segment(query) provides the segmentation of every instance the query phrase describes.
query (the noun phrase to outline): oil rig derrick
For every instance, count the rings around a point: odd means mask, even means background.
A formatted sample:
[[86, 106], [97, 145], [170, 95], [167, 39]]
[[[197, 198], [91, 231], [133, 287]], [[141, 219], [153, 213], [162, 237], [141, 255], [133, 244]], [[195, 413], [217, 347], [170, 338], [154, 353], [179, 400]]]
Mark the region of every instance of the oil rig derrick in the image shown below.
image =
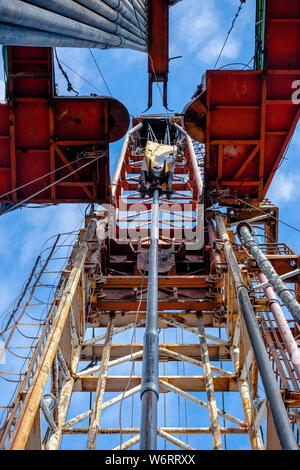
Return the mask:
[[[23, 204], [29, 199], [37, 203], [91, 202], [91, 209], [71, 248], [67, 262], [55, 284], [55, 289], [21, 381], [6, 412], [0, 432], [0, 449], [56, 450], [75, 439], [81, 449], [152, 450], [169, 447], [182, 450], [235, 448], [235, 438], [243, 439], [243, 447], [255, 450], [274, 449], [295, 450], [299, 447], [300, 408], [300, 306], [299, 302], [300, 258], [287, 244], [278, 240], [279, 210], [265, 196], [299, 119], [299, 105], [291, 102], [291, 91], [300, 71], [299, 55], [300, 9], [297, 0], [289, 0], [282, 5], [274, 0], [257, 3], [257, 40], [254, 70], [208, 70], [197, 91], [182, 113], [144, 114], [134, 117], [129, 130], [129, 113], [119, 101], [106, 97], [57, 97], [53, 88], [52, 47], [25, 47], [18, 45], [7, 47], [8, 104], [0, 105], [1, 150], [10, 155], [10, 165], [1, 169], [4, 176], [1, 191], [3, 204]], [[166, 92], [168, 53], [165, 43], [156, 44], [155, 29], [167, 28], [169, 2], [151, 1], [149, 19], [152, 52], [149, 56], [149, 106], [153, 80], [165, 83], [164, 104], [167, 108]], [[33, 285], [29, 280], [17, 310], [6, 326], [6, 348], [10, 347], [14, 330], [21, 325], [39, 286], [46, 287], [43, 278], [51, 262], [57, 258], [61, 240], [56, 238], [39, 270], [32, 272]], [[108, 167], [109, 143], [124, 137], [123, 143], [111, 182]], [[38, 36], [25, 26], [15, 28], [15, 38], [21, 33], [32, 39]], [[53, 28], [44, 39], [57, 46], [58, 36]], [[143, 1], [136, 0], [137, 11], [143, 26]], [[130, 7], [125, 0], [123, 26], [130, 18]], [[13, 28], [9, 24], [0, 26], [10, 40]], [[159, 67], [163, 63], [161, 74], [152, 73]], [[26, 185], [33, 179], [37, 180], [34, 187]], [[74, 25], [68, 21], [70, 35]], [[30, 117], [20, 126], [25, 115]]]

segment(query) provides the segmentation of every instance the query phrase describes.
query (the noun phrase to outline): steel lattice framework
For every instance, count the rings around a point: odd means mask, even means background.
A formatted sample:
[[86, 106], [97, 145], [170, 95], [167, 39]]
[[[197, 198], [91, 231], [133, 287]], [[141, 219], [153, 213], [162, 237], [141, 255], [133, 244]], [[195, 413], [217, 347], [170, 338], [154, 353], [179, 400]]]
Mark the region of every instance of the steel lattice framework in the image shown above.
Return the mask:
[[[206, 417], [200, 413], [197, 426], [164, 426], [160, 415], [156, 434], [178, 448], [187, 449], [202, 447], [201, 434], [211, 435], [210, 449], [222, 449], [225, 435], [248, 435], [252, 449], [280, 448], [267, 397], [263, 398], [258, 407], [254, 399], [259, 395], [259, 378], [257, 362], [235, 291], [235, 279], [231, 271], [227, 243], [232, 252], [251, 298], [259, 331], [269, 355], [285, 405], [292, 423], [298, 423], [299, 379], [285, 348], [283, 331], [275, 321], [269, 299], [264, 295], [257, 265], [252, 256], [237, 243], [232, 230], [239, 220], [254, 219], [268, 241], [259, 245], [280, 275], [291, 271], [291, 265], [299, 266], [299, 257], [287, 245], [277, 243], [277, 209], [266, 200], [254, 210], [230, 210], [220, 216], [207, 208], [203, 248], [195, 250], [188, 248], [191, 242], [176, 234], [186, 214], [181, 207], [202, 197], [201, 179], [195, 177], [201, 175], [201, 159], [196, 157], [190, 138], [183, 133], [184, 157], [176, 166], [174, 193], [170, 199], [160, 198], [159, 276], [158, 285], [158, 326], [161, 330], [159, 346], [159, 385], [160, 399], [172, 404], [172, 395], [205, 410]], [[141, 385], [140, 362], [143, 356], [143, 344], [136, 342], [131, 332], [126, 343], [118, 343], [118, 334], [134, 331], [136, 335], [145, 328], [147, 281], [147, 249], [149, 241], [151, 198], [141, 197], [137, 191], [137, 179], [141, 166], [145, 123], [149, 118], [140, 117], [125, 141], [113, 182], [115, 205], [114, 218], [105, 208], [87, 217], [86, 225], [75, 245], [59, 284], [33, 355], [2, 430], [2, 445], [10, 449], [35, 448], [58, 449], [62, 435], [85, 434], [87, 449], [102, 448], [101, 435], [122, 433], [122, 443], [114, 448], [128, 449], [139, 441], [139, 427], [130, 425], [124, 416], [121, 427], [101, 426], [103, 411], [120, 403], [140, 393]], [[45, 437], [40, 434], [45, 411], [43, 403], [44, 388], [47, 384], [58, 404], [46, 422], [48, 428]], [[88, 409], [71, 406], [72, 398], [76, 392], [93, 393], [93, 401]], [[219, 406], [221, 395], [236, 396], [236, 412]], [[167, 121], [164, 116], [153, 116], [151, 122], [157, 130]], [[289, 326], [293, 339], [298, 337], [298, 324], [291, 318]], [[267, 435], [262, 438], [259, 425], [267, 415]], [[90, 328], [104, 328], [103, 333], [87, 339]], [[118, 375], [118, 368], [129, 362], [127, 375]], [[294, 270], [288, 280], [298, 285], [298, 270]], [[174, 133], [180, 134], [179, 119], [173, 116]], [[197, 224], [196, 211], [190, 208], [188, 218]], [[181, 343], [177, 337], [182, 334], [189, 334], [189, 341]], [[176, 330], [177, 341], [165, 342], [162, 338], [173, 337]], [[173, 217], [164, 217], [167, 211], [173, 211]], [[164, 223], [169, 229], [169, 238], [165, 234]], [[80, 427], [80, 423], [89, 421], [89, 426]], [[110, 399], [104, 399], [107, 393], [114, 393]], [[135, 411], [140, 406], [136, 400]], [[178, 436], [189, 436], [189, 440]]]

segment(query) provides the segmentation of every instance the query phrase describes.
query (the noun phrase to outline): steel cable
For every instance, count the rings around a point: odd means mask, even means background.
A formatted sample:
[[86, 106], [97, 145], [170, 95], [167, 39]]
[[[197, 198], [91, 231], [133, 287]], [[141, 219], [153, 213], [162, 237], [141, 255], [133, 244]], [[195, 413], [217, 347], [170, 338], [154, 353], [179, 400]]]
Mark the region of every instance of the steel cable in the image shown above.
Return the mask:
[[216, 67], [220, 59], [228, 40], [231, 33], [234, 27], [236, 21], [239, 15], [243, 5], [246, 1], [247, 0], [240, 0], [240, 4], [236, 13], [234, 17], [230, 28], [227, 33], [227, 35], [224, 42], [217, 59], [213, 68], [214, 69], [216, 69]]

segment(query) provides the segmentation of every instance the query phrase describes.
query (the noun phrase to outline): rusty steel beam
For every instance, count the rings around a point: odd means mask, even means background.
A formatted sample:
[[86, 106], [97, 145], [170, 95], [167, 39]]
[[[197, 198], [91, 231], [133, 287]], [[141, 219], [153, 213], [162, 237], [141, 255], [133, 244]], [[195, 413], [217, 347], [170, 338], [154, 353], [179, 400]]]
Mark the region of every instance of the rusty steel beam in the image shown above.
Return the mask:
[[[172, 434], [185, 434], [198, 435], [196, 434], [204, 435], [212, 433], [210, 427], [189, 428], [185, 427], [159, 427], [157, 431], [163, 431]], [[140, 432], [140, 428], [127, 427], [117, 428], [103, 428], [99, 427], [98, 434], [107, 435], [112, 434], [110, 435], [119, 434], [136, 434]], [[247, 434], [247, 430], [242, 428], [236, 427], [221, 427], [220, 430], [221, 434], [229, 435], [231, 434], [236, 435], [240, 435]], [[64, 429], [63, 433], [69, 435], [88, 434], [88, 428], [79, 428], [74, 428]]]
[[211, 428], [213, 449], [216, 450], [222, 450], [222, 444], [217, 409], [214, 386], [213, 383], [212, 371], [209, 358], [208, 350], [204, 328], [201, 315], [198, 315], [198, 333], [203, 366], [203, 370], [205, 379], [205, 384], [207, 397], [209, 416], [210, 424]]
[[99, 424], [102, 408], [107, 375], [107, 368], [110, 355], [110, 351], [112, 339], [113, 329], [113, 317], [111, 317], [109, 326], [106, 331], [105, 341], [103, 350], [99, 375], [97, 379], [97, 385], [93, 408], [89, 428], [88, 439], [86, 449], [89, 450], [94, 450], [96, 446], [97, 435], [97, 431]]
[[[189, 343], [181, 344], [172, 343], [174, 344], [164, 344], [163, 348], [159, 348], [159, 359], [164, 360], [174, 353], [176, 355], [188, 356], [192, 360], [196, 360], [201, 361], [201, 355], [198, 344]], [[132, 345], [128, 344], [112, 344], [110, 357], [112, 361], [132, 354], [134, 354], [143, 350], [143, 344], [139, 344], [133, 343]], [[211, 361], [229, 361], [230, 359], [229, 345], [207, 343], [209, 357]], [[93, 357], [99, 360], [101, 359], [104, 347], [103, 344], [90, 344], [90, 345], [82, 347], [81, 357], [81, 361], [91, 361]], [[171, 356], [168, 360], [172, 360]]]
[[[205, 381], [205, 376], [195, 375], [193, 376], [160, 376], [161, 379], [185, 391], [192, 392], [206, 392]], [[141, 376], [107, 376], [105, 392], [121, 392], [125, 389], [129, 381], [131, 387], [135, 387], [141, 384]], [[213, 383], [215, 392], [229, 391], [233, 392], [237, 392], [239, 391], [237, 383], [235, 378], [226, 376], [213, 376]], [[91, 392], [95, 392], [97, 385], [97, 377], [93, 376], [84, 376], [76, 379], [74, 386], [74, 391]], [[159, 392], [163, 393], [164, 389], [159, 386]]]
[[20, 450], [24, 449], [30, 432], [34, 417], [38, 409], [45, 385], [47, 381], [65, 323], [69, 314], [74, 294], [80, 278], [89, 249], [88, 241], [93, 239], [96, 227], [97, 219], [91, 218], [86, 229], [84, 237], [79, 248], [67, 283], [59, 305], [39, 363], [29, 390], [27, 394], [19, 417], [17, 421], [11, 438], [8, 446], [8, 450]]

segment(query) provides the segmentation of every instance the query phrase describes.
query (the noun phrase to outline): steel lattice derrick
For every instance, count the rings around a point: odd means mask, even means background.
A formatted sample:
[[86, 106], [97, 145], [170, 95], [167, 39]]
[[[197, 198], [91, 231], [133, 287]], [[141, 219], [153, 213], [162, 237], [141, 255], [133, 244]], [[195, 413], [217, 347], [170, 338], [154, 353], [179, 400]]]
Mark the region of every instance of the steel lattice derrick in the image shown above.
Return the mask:
[[[203, 247], [194, 250], [189, 240], [173, 226], [168, 237], [164, 235], [163, 213], [175, 204], [173, 225], [183, 225], [188, 220], [197, 223], [196, 206], [201, 199], [186, 137], [175, 125], [172, 139], [182, 138], [183, 152], [174, 170], [175, 183], [185, 187], [174, 191], [170, 198], [160, 195], [159, 253], [164, 254], [158, 261], [158, 388], [159, 394], [157, 436], [159, 449], [164, 447], [166, 441], [171, 448], [192, 449], [233, 447], [237, 436], [251, 449], [275, 449], [286, 445], [279, 442], [268, 394], [261, 396], [262, 374], [243, 310], [235, 291], [236, 281], [231, 268], [231, 256], [235, 257], [242, 282], [257, 321], [257, 330], [275, 375], [276, 386], [283, 399], [283, 416], [288, 426], [299, 426], [299, 382], [285, 348], [281, 329], [275, 321], [269, 299], [264, 294], [258, 266], [246, 248], [239, 244], [235, 234], [236, 224], [242, 220], [261, 228], [259, 246], [280, 276], [292, 272], [289, 282], [298, 283], [299, 256], [286, 245], [277, 242], [277, 209], [267, 201], [251, 211], [231, 209], [221, 215], [208, 207], [205, 211]], [[137, 188], [145, 144], [144, 123], [141, 116], [126, 138], [113, 181], [113, 208], [104, 206], [89, 218], [74, 247], [55, 298], [54, 313], [44, 329], [32, 360], [24, 378], [33, 375], [26, 386], [19, 389], [3, 430], [1, 444], [3, 448], [54, 449], [68, 447], [67, 440], [80, 438], [79, 448], [123, 449], [136, 448], [140, 439], [140, 396], [142, 385], [143, 335], [147, 317], [147, 297], [149, 282], [147, 274], [151, 201], [151, 197], [142, 197]], [[294, 320], [287, 319], [292, 341], [299, 339], [299, 328]], [[153, 127], [165, 129], [166, 117], [152, 117]], [[53, 410], [44, 408], [49, 390], [57, 402]], [[184, 202], [192, 206], [187, 215], [182, 209]], [[137, 210], [136, 201], [145, 206]], [[124, 200], [128, 209], [124, 210]]]

